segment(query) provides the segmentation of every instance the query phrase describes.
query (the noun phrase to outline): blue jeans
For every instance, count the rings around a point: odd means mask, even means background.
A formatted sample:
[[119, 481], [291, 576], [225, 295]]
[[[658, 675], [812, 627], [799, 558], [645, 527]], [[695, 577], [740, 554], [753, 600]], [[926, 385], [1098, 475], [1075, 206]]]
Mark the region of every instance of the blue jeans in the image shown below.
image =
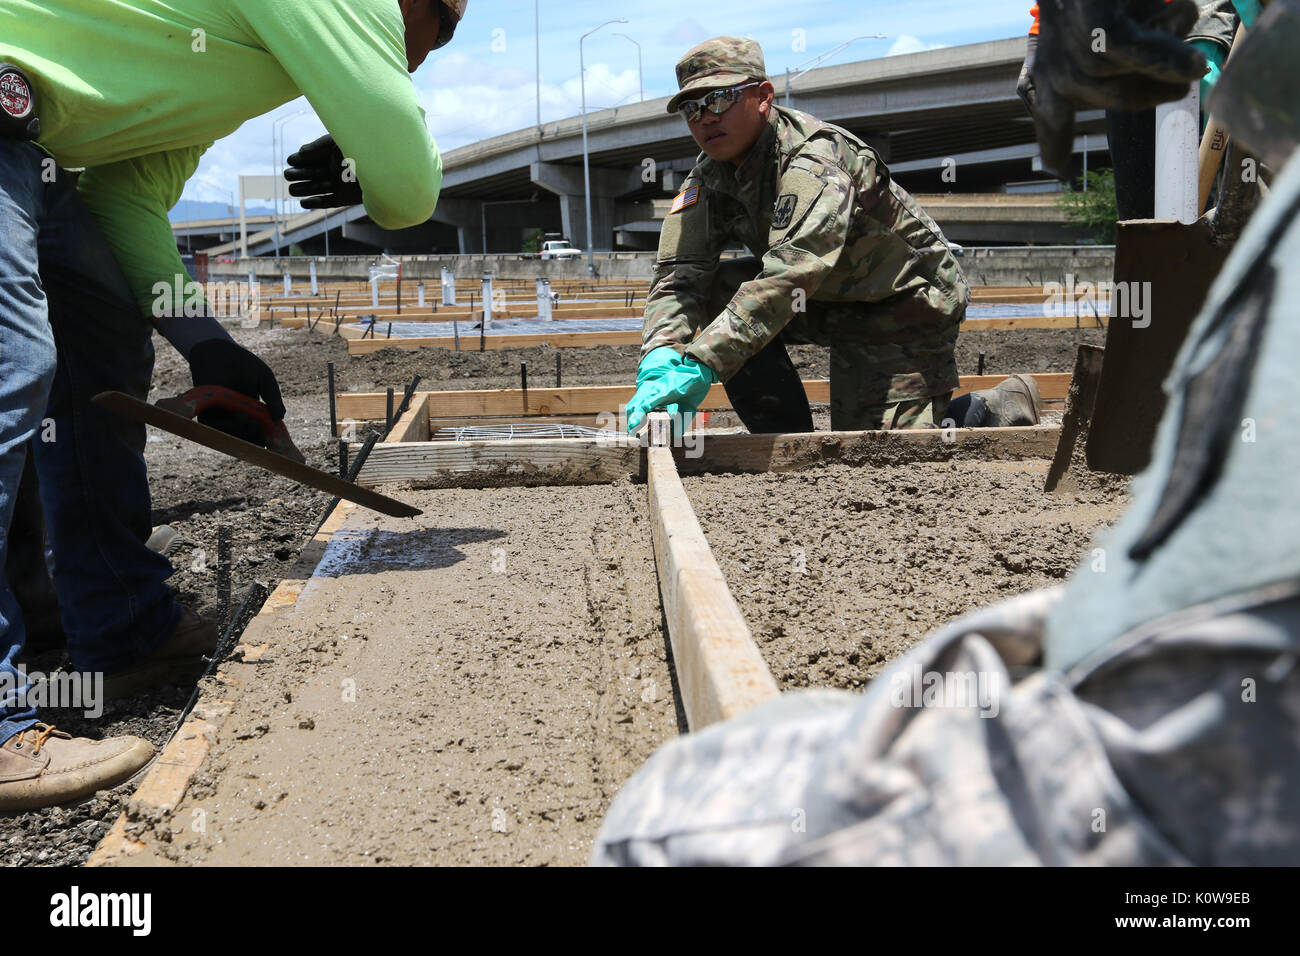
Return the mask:
[[[0, 568], [4, 567], [8, 533], [29, 439], [35, 458], [60, 610], [72, 665], [78, 670], [112, 673], [153, 652], [175, 630], [181, 611], [165, 581], [173, 572], [169, 561], [145, 547], [151, 528], [151, 505], [143, 455], [146, 427], [92, 405], [88, 400], [100, 391], [117, 390], [145, 399], [153, 369], [152, 330], [68, 172], [53, 169], [45, 154], [29, 143], [0, 138]], [[0, 687], [17, 685], [15, 669], [25, 638], [21, 614], [4, 574], [0, 574]], [[35, 722], [33, 710], [12, 699], [0, 701], [0, 743]]]

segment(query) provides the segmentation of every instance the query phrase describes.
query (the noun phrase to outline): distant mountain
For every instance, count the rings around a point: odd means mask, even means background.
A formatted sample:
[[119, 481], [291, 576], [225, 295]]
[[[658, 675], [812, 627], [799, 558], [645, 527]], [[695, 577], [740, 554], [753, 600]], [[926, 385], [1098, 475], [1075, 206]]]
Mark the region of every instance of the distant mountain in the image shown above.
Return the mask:
[[[238, 216], [239, 211], [238, 206], [232, 207], [225, 202], [189, 200], [183, 199], [168, 213], [170, 222], [211, 219]], [[246, 208], [246, 215], [271, 215], [275, 212], [272, 208], [251, 205]]]

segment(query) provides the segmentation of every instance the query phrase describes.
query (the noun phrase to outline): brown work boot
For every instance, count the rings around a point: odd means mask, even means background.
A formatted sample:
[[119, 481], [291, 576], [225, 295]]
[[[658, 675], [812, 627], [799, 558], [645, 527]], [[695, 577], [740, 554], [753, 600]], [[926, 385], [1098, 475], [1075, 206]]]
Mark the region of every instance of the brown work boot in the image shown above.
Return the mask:
[[37, 724], [9, 738], [0, 747], [0, 812], [20, 811], [67, 803], [116, 786], [130, 779], [152, 759], [155, 748], [146, 741], [130, 735], [99, 740], [75, 738], [46, 724]]
[[1040, 420], [1042, 405], [1041, 395], [1035, 379], [1031, 375], [1015, 374], [1006, 379], [994, 388], [975, 392], [972, 397], [982, 399], [987, 407], [987, 413], [981, 425], [987, 427], [1038, 425]]
[[105, 675], [103, 691], [105, 700], [115, 700], [145, 689], [197, 678], [207, 664], [207, 658], [215, 652], [220, 636], [215, 626], [186, 607], [170, 638], [154, 653], [119, 672]]

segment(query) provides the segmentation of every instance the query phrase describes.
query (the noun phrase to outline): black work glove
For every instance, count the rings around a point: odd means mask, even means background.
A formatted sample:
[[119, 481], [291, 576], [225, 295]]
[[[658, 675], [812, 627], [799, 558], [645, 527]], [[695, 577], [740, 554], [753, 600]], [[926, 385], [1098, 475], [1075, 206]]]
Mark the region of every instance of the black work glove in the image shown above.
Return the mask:
[[1040, 0], [1040, 36], [1033, 66], [1034, 107], [1033, 114], [1044, 166], [1058, 175], [1064, 175], [1071, 159], [1076, 105], [1131, 112], [1153, 108], [1157, 104], [1183, 98], [1192, 82], [1199, 80], [1206, 70], [1205, 56], [1182, 39], [1197, 21], [1198, 7], [1192, 0]]
[[[286, 412], [279, 385], [272, 370], [259, 357], [229, 339], [209, 339], [192, 346], [189, 359], [194, 386], [214, 385], [228, 388], [265, 403], [276, 421], [283, 420]], [[262, 427], [253, 419], [241, 412], [210, 408], [198, 415], [200, 423], [213, 427], [233, 436], [264, 447], [268, 446], [268, 439]]]
[[1038, 42], [1038, 34], [1030, 34], [1027, 38], [1027, 50], [1018, 79], [1016, 91], [1024, 103], [1028, 112], [1032, 116], [1035, 104], [1035, 90], [1033, 76], [1035, 58]]
[[357, 205], [363, 202], [362, 190], [352, 162], [346, 162], [341, 150], [330, 135], [326, 135], [302, 147], [288, 158], [284, 178], [290, 183], [289, 194], [302, 199], [302, 206], [306, 209], [332, 208]]

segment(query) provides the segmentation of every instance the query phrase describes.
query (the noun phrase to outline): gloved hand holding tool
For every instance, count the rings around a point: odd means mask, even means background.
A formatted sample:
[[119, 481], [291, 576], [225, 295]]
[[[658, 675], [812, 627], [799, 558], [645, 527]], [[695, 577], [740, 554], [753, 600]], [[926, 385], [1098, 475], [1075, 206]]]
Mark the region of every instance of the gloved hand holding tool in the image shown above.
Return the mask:
[[303, 209], [317, 209], [353, 206], [363, 202], [362, 190], [353, 166], [343, 155], [332, 136], [327, 134], [301, 147], [287, 158], [288, 166], [283, 177], [291, 184], [289, 188], [290, 195], [301, 198]]
[[1197, 21], [1198, 7], [1191, 0], [1040, 0], [1040, 34], [1032, 65], [1033, 115], [1045, 168], [1065, 176], [1071, 158], [1076, 104], [1132, 112], [1184, 97], [1190, 84], [1206, 73], [1206, 59], [1200, 51], [1182, 39]]
[[719, 381], [718, 376], [707, 366], [669, 346], [663, 346], [653, 350], [644, 357], [638, 369], [636, 392], [627, 404], [628, 432], [634, 434], [650, 411], [663, 410], [675, 417], [684, 413], [683, 429], [690, 422], [699, 406], [707, 396], [711, 386]]
[[[182, 397], [182, 401], [191, 400], [196, 404], [187, 417], [197, 415], [199, 422], [251, 443], [271, 449], [299, 461], [304, 460], [289, 438], [282, 421], [286, 411], [277, 381], [272, 371], [260, 358], [228, 338], [215, 338], [198, 342], [190, 348], [188, 356], [195, 388]], [[179, 414], [188, 414], [182, 408], [170, 408]]]

